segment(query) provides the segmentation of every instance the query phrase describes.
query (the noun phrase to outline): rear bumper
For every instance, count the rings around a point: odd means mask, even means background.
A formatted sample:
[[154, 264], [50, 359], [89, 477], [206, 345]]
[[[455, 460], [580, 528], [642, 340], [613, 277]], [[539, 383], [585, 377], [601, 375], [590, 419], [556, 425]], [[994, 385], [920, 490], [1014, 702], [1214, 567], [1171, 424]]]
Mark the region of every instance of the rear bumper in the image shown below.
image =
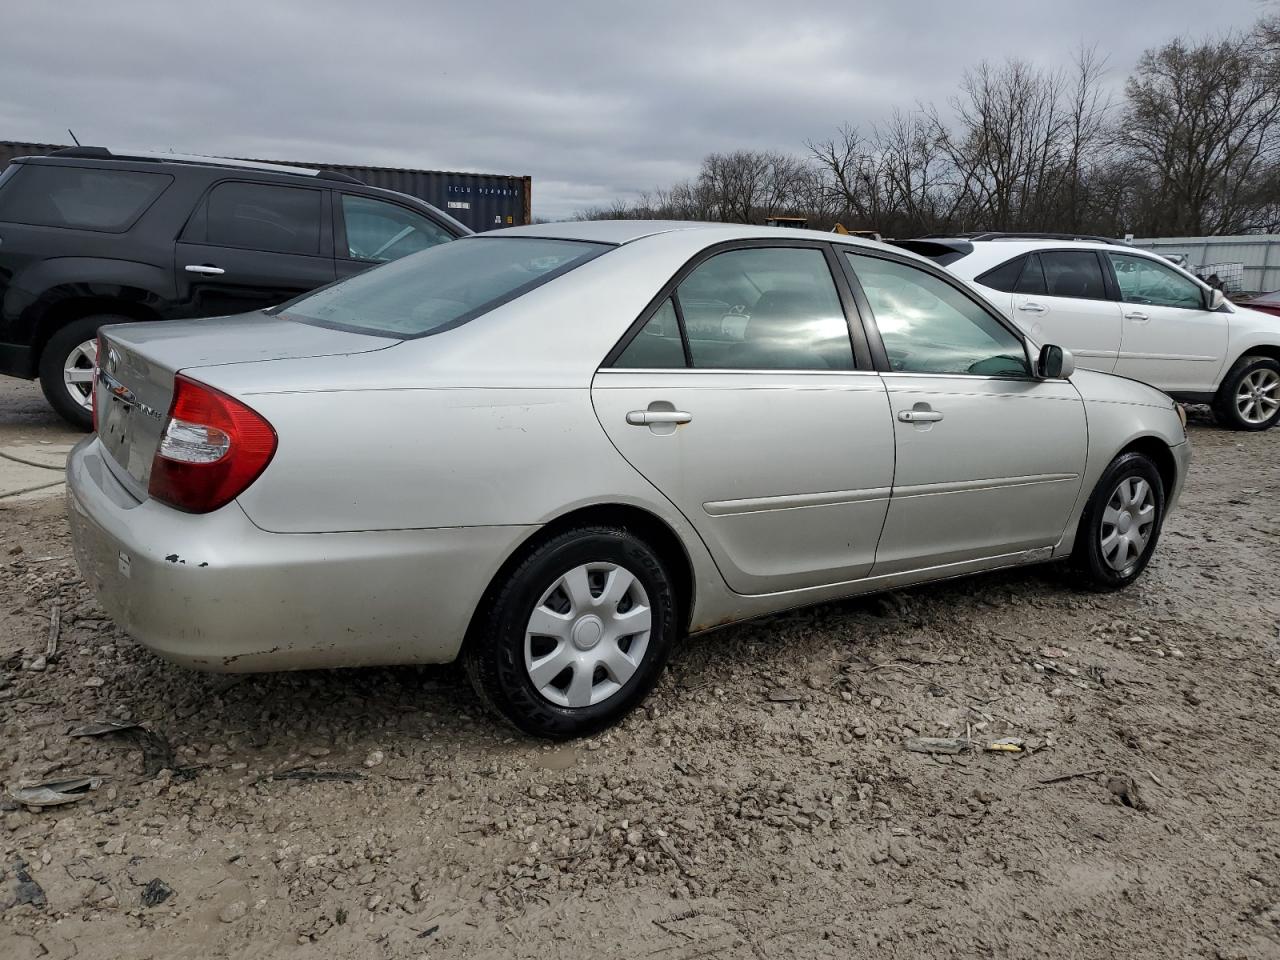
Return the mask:
[[151, 500], [138, 503], [111, 474], [97, 438], [90, 436], [73, 449], [68, 461], [68, 512], [77, 564], [105, 610], [132, 637], [167, 659], [196, 669], [238, 672], [387, 664], [447, 662], [455, 658], [475, 607], [494, 572], [533, 528], [508, 526], [327, 534], [272, 534], [255, 527], [236, 502], [205, 516], [181, 513]]
[[29, 346], [0, 342], [0, 375], [4, 375], [29, 379], [33, 379], [36, 374], [33, 351]]

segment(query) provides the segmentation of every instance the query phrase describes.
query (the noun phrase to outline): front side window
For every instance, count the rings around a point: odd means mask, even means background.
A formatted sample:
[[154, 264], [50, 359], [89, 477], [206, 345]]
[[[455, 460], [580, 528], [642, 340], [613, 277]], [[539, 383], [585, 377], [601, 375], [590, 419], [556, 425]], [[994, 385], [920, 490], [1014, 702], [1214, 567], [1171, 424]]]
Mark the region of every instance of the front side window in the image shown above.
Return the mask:
[[847, 322], [824, 253], [821, 249], [796, 247], [752, 248], [719, 253], [700, 264], [676, 289], [693, 367], [708, 369], [843, 370], [855, 368]]
[[934, 275], [907, 264], [854, 253], [846, 253], [868, 300], [893, 370], [917, 373], [1004, 376], [1030, 376], [1030, 371], [1022, 341], [972, 300]]
[[1143, 257], [1108, 253], [1120, 291], [1122, 300], [1129, 303], [1177, 307], [1191, 309], [1205, 309], [1202, 289], [1191, 280], [1162, 265]]
[[[52, 227], [74, 228], [116, 233], [126, 231], [133, 223], [170, 184], [174, 178], [166, 174], [55, 165], [15, 164], [6, 170], [7, 185], [0, 197], [0, 221]], [[20, 173], [9, 173], [20, 168]]]
[[1078, 251], [1045, 251], [1039, 254], [1046, 286], [1045, 293], [1050, 296], [1083, 299], [1107, 299], [1107, 293], [1101, 266], [1093, 250]]
[[287, 254], [315, 255], [319, 254], [322, 191], [257, 183], [225, 182], [215, 187], [209, 195], [204, 216], [207, 231], [205, 242], [216, 245]]
[[371, 198], [344, 194], [341, 198], [341, 203], [346, 235], [346, 255], [352, 259], [379, 263], [391, 261], [453, 239], [452, 235], [429, 219], [395, 204]]
[[459, 325], [577, 267], [611, 249], [608, 245], [590, 242], [533, 238], [494, 237], [470, 238], [439, 245], [366, 272], [303, 297], [283, 307], [280, 315], [290, 319], [362, 333], [400, 338], [418, 337]]

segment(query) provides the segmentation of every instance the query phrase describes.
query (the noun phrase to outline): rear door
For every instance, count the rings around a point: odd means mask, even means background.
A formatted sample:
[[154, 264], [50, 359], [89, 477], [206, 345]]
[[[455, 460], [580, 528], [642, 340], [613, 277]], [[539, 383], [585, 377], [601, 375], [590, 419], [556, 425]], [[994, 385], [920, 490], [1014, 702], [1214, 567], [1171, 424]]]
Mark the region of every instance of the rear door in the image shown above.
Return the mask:
[[1103, 264], [1093, 250], [1047, 250], [1029, 255], [1013, 296], [1013, 317], [1035, 342], [1056, 344], [1071, 350], [1079, 367], [1105, 372], [1114, 370], [1121, 343], [1122, 321], [1120, 306], [1109, 296]]
[[1107, 257], [1121, 295], [1123, 316], [1123, 342], [1115, 372], [1148, 383], [1166, 391], [1210, 391], [1225, 360], [1228, 343], [1229, 313], [1206, 310], [1204, 288], [1174, 269], [1144, 256], [1108, 252]]
[[742, 594], [759, 594], [854, 580], [870, 572], [893, 481], [894, 437], [885, 388], [871, 366], [862, 326], [849, 327], [853, 301], [834, 281], [835, 256], [825, 243], [769, 241], [714, 247], [670, 282], [595, 376], [592, 398], [601, 424], [621, 454], [684, 514], [702, 537], [730, 588]]
[[405, 206], [379, 198], [335, 192], [333, 198], [335, 253], [335, 266], [338, 278], [343, 279], [369, 268], [454, 239], [454, 235], [432, 219]]
[[336, 279], [332, 247], [332, 230], [326, 190], [248, 181], [227, 180], [214, 185], [196, 208], [175, 248], [175, 274], [182, 307], [188, 316], [199, 317], [241, 313], [276, 305]]
[[1042, 381], [1033, 377], [1023, 340], [967, 291], [918, 265], [861, 249], [843, 254], [864, 301], [860, 304], [885, 351], [884, 373], [896, 434], [896, 466], [892, 497], [876, 555], [875, 576], [1017, 554], [1058, 543], [1077, 497], [1087, 450], [1087, 432], [1082, 399], [1067, 380]]

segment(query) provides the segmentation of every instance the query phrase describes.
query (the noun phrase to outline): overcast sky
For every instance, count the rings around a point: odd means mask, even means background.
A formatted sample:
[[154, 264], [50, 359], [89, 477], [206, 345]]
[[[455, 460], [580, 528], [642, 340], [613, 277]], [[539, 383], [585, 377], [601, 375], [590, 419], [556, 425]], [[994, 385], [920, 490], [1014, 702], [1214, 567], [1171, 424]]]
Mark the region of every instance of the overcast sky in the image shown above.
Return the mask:
[[873, 0], [738, 2], [687, 0], [442, 3], [425, 0], [206, 0], [202, 3], [139, 0], [6, 2], [0, 28], [0, 139], [64, 143], [69, 125], [82, 142], [124, 148], [533, 175], [534, 215], [553, 218], [691, 175], [705, 153], [739, 147], [803, 149], [804, 139], [828, 136], [843, 121], [863, 125], [922, 100], [945, 103], [967, 65], [1017, 56], [1047, 67], [1063, 65], [1081, 40], [1108, 55], [1116, 89], [1144, 49], [1181, 34], [1198, 36], [1249, 24], [1272, 6], [1257, 0], [974, 0]]

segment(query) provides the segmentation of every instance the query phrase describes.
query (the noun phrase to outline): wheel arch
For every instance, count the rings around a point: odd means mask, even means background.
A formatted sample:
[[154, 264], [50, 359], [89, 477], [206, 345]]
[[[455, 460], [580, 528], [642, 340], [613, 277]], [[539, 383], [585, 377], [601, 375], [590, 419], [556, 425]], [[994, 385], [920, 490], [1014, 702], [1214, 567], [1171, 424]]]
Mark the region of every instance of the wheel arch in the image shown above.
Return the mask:
[[1128, 453], [1141, 453], [1154, 463], [1164, 486], [1166, 498], [1174, 490], [1178, 480], [1177, 462], [1167, 443], [1160, 436], [1146, 435], [1132, 440], [1115, 455], [1118, 457]]
[[72, 292], [46, 303], [40, 312], [35, 326], [32, 344], [32, 363], [38, 368], [40, 359], [50, 339], [60, 330], [72, 322], [97, 314], [108, 314], [127, 318], [132, 321], [149, 321], [161, 319], [158, 312], [145, 302], [153, 295], [139, 289], [120, 288], [119, 295], [107, 295], [84, 292]]
[[695, 581], [692, 560], [681, 538], [667, 522], [653, 512], [634, 505], [618, 503], [599, 503], [579, 507], [558, 516], [538, 528], [515, 547], [490, 579], [470, 620], [464, 640], [464, 646], [473, 641], [476, 626], [499, 586], [533, 549], [542, 543], [570, 529], [587, 526], [611, 526], [625, 529], [642, 539], [657, 551], [674, 580], [678, 610], [678, 621], [684, 631], [688, 629], [693, 612]]

